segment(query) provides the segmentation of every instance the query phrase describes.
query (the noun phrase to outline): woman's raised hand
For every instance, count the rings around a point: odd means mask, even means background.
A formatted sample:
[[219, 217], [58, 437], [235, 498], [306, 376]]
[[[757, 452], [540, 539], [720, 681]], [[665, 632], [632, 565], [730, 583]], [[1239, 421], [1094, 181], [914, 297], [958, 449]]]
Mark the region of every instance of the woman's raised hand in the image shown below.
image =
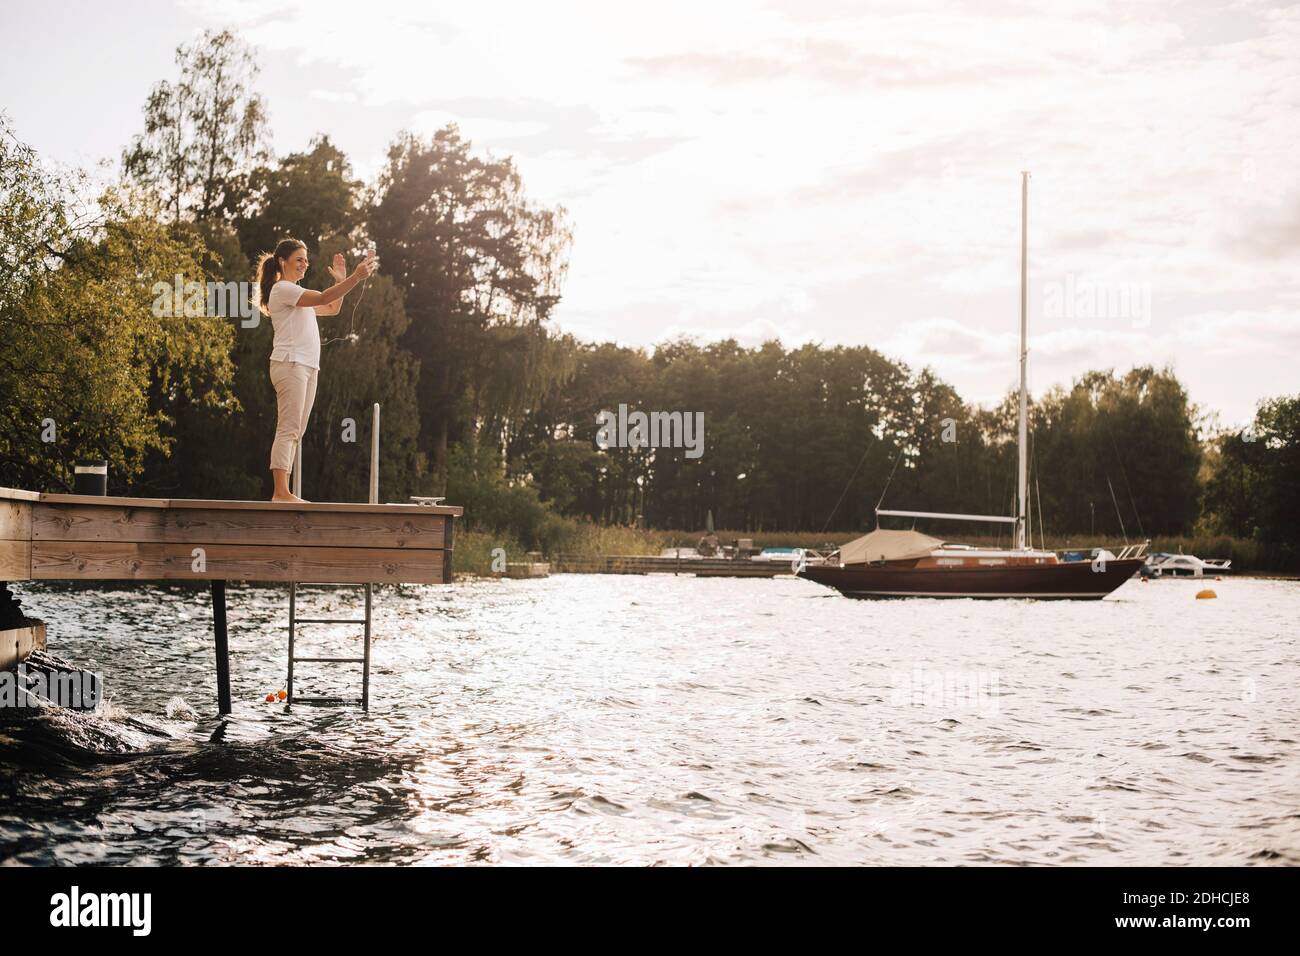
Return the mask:
[[371, 253], [366, 256], [356, 267], [353, 274], [363, 279], [367, 278], [373, 274], [378, 268], [378, 260], [375, 254]]
[[345, 257], [340, 253], [334, 255], [331, 266], [326, 270], [336, 283], [344, 281], [347, 277], [346, 262]]

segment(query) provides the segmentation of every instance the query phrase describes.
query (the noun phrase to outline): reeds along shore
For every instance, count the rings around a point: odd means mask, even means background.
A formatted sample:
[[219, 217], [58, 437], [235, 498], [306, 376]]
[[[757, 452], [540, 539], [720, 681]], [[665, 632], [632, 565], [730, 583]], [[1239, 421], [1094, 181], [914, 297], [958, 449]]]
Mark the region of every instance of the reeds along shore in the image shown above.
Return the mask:
[[[1233, 573], [1296, 575], [1300, 570], [1295, 557], [1286, 555], [1281, 548], [1246, 539], [1220, 535], [1189, 535], [1152, 537], [1151, 551], [1192, 554], [1205, 558], [1231, 558]], [[696, 531], [641, 529], [583, 523], [555, 552], [581, 556], [614, 555], [655, 555], [670, 547], [693, 548], [704, 532]], [[511, 536], [482, 531], [458, 531], [456, 550], [456, 576], [491, 576], [494, 549], [502, 549], [509, 561], [521, 560], [529, 549]], [[801, 532], [719, 530], [715, 534], [724, 544], [739, 538], [752, 538], [758, 547], [802, 547], [821, 548], [828, 544], [839, 545], [861, 535], [863, 531]], [[1055, 535], [1045, 534], [1045, 546], [1052, 550], [1101, 546], [1116, 551], [1126, 543], [1123, 538], [1111, 536]], [[980, 546], [1008, 545], [1005, 533], [1000, 540], [995, 536], [954, 535], [951, 541]], [[1131, 535], [1129, 544], [1144, 539]]]

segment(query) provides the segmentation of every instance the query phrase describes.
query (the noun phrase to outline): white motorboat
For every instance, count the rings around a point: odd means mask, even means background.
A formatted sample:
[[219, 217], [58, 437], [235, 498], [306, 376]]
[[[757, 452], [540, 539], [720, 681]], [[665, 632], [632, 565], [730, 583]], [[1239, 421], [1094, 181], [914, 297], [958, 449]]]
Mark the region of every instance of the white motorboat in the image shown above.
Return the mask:
[[1165, 553], [1155, 553], [1149, 556], [1140, 573], [1145, 576], [1153, 578], [1180, 577], [1197, 578], [1212, 577], [1230, 572], [1231, 559], [1201, 559], [1192, 555]]
[[816, 549], [797, 547], [775, 547], [765, 548], [758, 554], [753, 556], [750, 560], [759, 561], [785, 562], [802, 567], [827, 564], [827, 556]]

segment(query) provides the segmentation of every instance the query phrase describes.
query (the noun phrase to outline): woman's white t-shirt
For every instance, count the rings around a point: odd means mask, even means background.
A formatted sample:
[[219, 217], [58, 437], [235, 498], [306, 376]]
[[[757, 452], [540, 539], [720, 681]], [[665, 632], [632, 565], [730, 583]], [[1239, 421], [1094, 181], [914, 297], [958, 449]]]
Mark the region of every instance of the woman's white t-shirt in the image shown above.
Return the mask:
[[267, 303], [274, 330], [273, 347], [270, 357], [272, 361], [296, 362], [318, 370], [321, 346], [318, 324], [315, 309], [311, 307], [297, 307], [297, 303], [305, 290], [299, 285], [283, 279], [274, 284]]

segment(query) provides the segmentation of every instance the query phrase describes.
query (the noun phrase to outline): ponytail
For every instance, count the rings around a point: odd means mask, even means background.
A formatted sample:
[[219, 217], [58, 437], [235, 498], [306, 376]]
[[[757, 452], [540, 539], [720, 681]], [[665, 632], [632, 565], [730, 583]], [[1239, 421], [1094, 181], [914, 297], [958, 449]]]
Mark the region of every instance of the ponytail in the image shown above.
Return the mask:
[[255, 304], [264, 315], [269, 315], [269, 299], [273, 286], [279, 279], [282, 273], [280, 261], [290, 255], [299, 248], [306, 249], [305, 244], [298, 240], [285, 238], [278, 242], [273, 253], [264, 253], [258, 258], [253, 279], [258, 293], [258, 300]]

